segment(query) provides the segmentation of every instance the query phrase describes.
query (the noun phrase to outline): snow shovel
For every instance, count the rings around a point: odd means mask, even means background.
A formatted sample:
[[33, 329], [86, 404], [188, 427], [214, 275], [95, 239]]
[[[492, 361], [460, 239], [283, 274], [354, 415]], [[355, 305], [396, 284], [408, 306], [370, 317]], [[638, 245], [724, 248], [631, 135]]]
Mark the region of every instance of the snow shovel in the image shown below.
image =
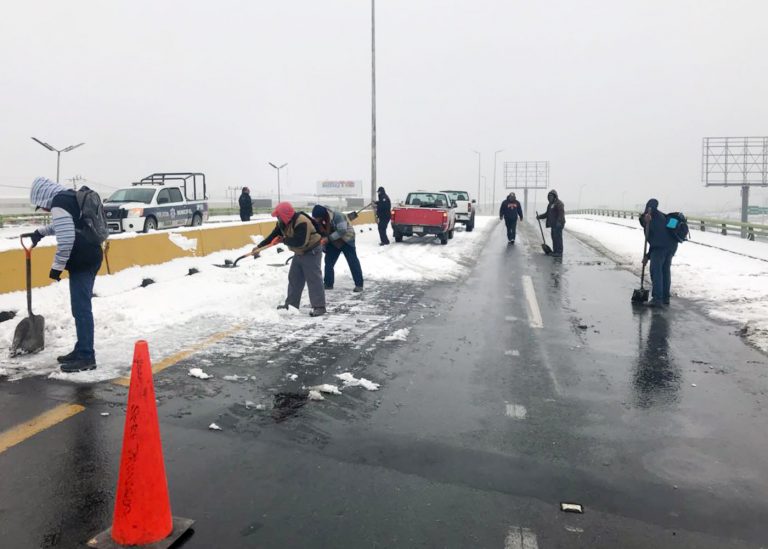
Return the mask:
[[649, 301], [649, 290], [644, 288], [644, 279], [647, 261], [646, 261], [648, 242], [646, 237], [644, 243], [643, 259], [641, 275], [641, 283], [640, 288], [634, 290], [630, 301], [634, 304], [641, 304]]
[[361, 212], [371, 206], [373, 203], [371, 202], [366, 205], [362, 208], [356, 211], [351, 212], [347, 215], [350, 220], [353, 221], [358, 217]]
[[24, 244], [24, 237], [31, 238], [31, 232], [20, 235], [22, 247], [24, 248], [26, 260], [26, 285], [27, 297], [28, 317], [24, 319], [17, 325], [10, 350], [10, 356], [13, 357], [23, 354], [35, 353], [44, 349], [44, 330], [45, 322], [43, 316], [33, 314], [32, 310], [31, 257], [31, 250], [34, 246], [27, 248]]
[[222, 268], [235, 268], [240, 260], [249, 257], [254, 256], [252, 257], [257, 258], [261, 252], [279, 244], [282, 242], [282, 239], [277, 239], [270, 244], [262, 248], [258, 251], [252, 251], [241, 256], [235, 259], [234, 261], [230, 260], [225, 260], [224, 264], [215, 264], [215, 266]]
[[541, 233], [543, 242], [542, 244], [542, 248], [545, 254], [548, 255], [552, 254], [553, 252], [552, 248], [546, 243], [546, 241], [540, 219], [538, 219], [538, 212], [536, 212], [537, 219], [538, 223]]
[[275, 267], [280, 267], [287, 266], [294, 257], [294, 255], [292, 255], [283, 263], [269, 263], [268, 266]]

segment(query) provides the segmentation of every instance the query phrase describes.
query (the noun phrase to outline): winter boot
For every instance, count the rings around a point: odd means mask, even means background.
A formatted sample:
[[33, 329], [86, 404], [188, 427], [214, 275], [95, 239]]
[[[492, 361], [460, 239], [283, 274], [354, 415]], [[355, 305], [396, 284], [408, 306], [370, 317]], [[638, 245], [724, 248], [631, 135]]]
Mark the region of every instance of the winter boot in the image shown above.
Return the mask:
[[363, 292], [364, 289], [363, 286], [355, 286], [355, 289], [354, 287], [353, 292], [358, 293]]
[[275, 308], [278, 310], [288, 310], [289, 306], [287, 303], [283, 303], [285, 304], [279, 305]]
[[63, 373], [74, 373], [83, 371], [94, 370], [97, 366], [94, 357], [85, 358], [79, 357], [61, 364], [60, 368]]
[[59, 356], [57, 358], [57, 362], [59, 363], [63, 363], [72, 361], [76, 359], [77, 359], [78, 354], [74, 351], [71, 352], [65, 355]]
[[326, 314], [326, 308], [324, 307], [314, 307], [310, 313], [309, 313], [311, 317], [317, 317]]

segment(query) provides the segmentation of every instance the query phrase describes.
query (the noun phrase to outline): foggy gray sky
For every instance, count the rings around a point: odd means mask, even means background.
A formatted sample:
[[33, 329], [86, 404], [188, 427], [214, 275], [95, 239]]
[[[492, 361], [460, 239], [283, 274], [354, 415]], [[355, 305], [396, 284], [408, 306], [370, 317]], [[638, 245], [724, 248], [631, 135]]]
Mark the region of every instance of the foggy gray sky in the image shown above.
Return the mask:
[[[458, 0], [381, 0], [377, 1], [378, 180], [395, 197], [413, 188], [477, 188], [477, 150], [483, 151], [483, 175], [493, 180], [492, 152], [500, 148], [497, 197], [501, 196], [503, 160], [551, 160], [551, 182], [571, 208], [583, 184], [583, 205], [633, 206], [654, 194], [667, 209], [738, 208], [738, 190], [704, 189], [700, 172], [701, 137], [712, 135], [768, 135], [768, 2], [761, 0], [526, 1]], [[205, 171], [211, 195], [223, 197], [226, 185], [250, 185], [256, 195], [275, 191], [275, 173], [266, 162], [288, 162], [287, 184], [290, 192], [312, 192], [320, 179], [370, 179], [370, 1], [342, 0], [104, 2], [77, 1], [14, 2], [5, 7], [0, 38], [0, 89], [3, 113], [0, 134], [0, 186], [28, 186], [35, 175], [55, 176], [55, 156], [29, 139], [34, 135], [58, 147], [85, 141], [86, 146], [62, 156], [62, 180], [81, 173], [86, 179], [116, 187], [157, 171]], [[25, 190], [0, 187], [0, 195], [25, 196]], [[763, 203], [767, 193], [757, 193], [753, 203]]]

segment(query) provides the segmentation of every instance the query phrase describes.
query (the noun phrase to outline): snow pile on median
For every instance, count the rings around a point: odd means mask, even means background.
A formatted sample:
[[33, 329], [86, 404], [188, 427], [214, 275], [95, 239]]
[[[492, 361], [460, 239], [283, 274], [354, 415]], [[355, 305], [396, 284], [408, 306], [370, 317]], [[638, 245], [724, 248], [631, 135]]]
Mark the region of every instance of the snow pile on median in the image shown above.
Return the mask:
[[[745, 337], [762, 350], [768, 351], [768, 255], [768, 243], [747, 240], [736, 237], [698, 231], [692, 227], [691, 241], [680, 244], [672, 265], [672, 294], [699, 302], [712, 317], [742, 325]], [[569, 232], [589, 237], [607, 249], [618, 261], [631, 266], [639, 274], [642, 256], [643, 234], [638, 221], [598, 216], [569, 216], [566, 227]]]
[[[98, 369], [76, 374], [62, 374], [54, 357], [70, 352], [75, 341], [75, 327], [71, 316], [68, 280], [33, 290], [33, 310], [46, 319], [45, 350], [38, 354], [10, 359], [0, 354], [0, 372], [6, 372], [10, 380], [39, 374], [77, 382], [94, 382], [129, 375], [134, 341], [148, 340], [153, 363], [182, 350], [194, 347], [215, 334], [243, 325], [280, 323], [287, 313], [299, 319], [307, 315], [304, 311], [278, 312], [275, 307], [284, 301], [287, 284], [287, 268], [270, 267], [268, 263], [283, 262], [286, 254], [277, 254], [275, 249], [265, 250], [258, 259], [244, 258], [235, 269], [223, 269], [215, 266], [250, 251], [252, 246], [217, 252], [204, 257], [183, 257], [163, 264], [129, 268], [114, 274], [97, 277], [94, 290], [95, 347]], [[486, 232], [497, 224], [492, 217], [477, 217], [475, 231], [468, 233], [459, 228], [447, 245], [440, 245], [439, 239], [415, 237], [381, 247], [375, 225], [356, 226], [356, 246], [368, 289], [378, 284], [401, 281], [413, 283], [456, 280], [465, 275], [474, 264], [487, 239]], [[0, 310], [18, 311], [18, 318], [0, 323], [0, 349], [9, 349], [17, 323], [26, 309], [25, 291], [0, 294]], [[338, 289], [352, 288], [352, 281], [346, 261], [340, 260], [335, 269]], [[316, 337], [319, 327], [295, 332], [295, 337], [309, 340]], [[176, 245], [191, 245], [192, 239], [180, 236], [186, 231], [179, 230], [177, 236], [169, 236]], [[337, 293], [328, 292], [327, 299], [331, 308], [337, 302]], [[146, 277], [156, 282], [146, 287], [140, 287]], [[306, 316], [307, 327], [319, 322]], [[192, 267], [199, 272], [189, 276]], [[11, 246], [21, 247], [16, 239]], [[115, 235], [128, 238], [134, 235]]]

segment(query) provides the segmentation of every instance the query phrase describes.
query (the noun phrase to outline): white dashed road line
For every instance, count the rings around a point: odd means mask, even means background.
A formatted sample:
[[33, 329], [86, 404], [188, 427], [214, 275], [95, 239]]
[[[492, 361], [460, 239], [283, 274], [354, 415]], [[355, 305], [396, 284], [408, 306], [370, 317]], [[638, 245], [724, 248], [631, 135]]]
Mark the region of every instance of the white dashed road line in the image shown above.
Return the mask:
[[537, 537], [533, 531], [527, 528], [512, 526], [509, 530], [505, 542], [505, 549], [538, 549]]
[[521, 420], [527, 418], [527, 412], [526, 407], [522, 405], [506, 403], [506, 415], [514, 419]]
[[520, 356], [520, 352], [517, 350], [506, 350], [504, 354], [506, 355], [504, 356], [511, 356], [518, 357]]
[[529, 319], [529, 323], [532, 328], [543, 328], [543, 322], [539, 306], [537, 301], [534, 287], [532, 279], [528, 274], [523, 277], [523, 285], [528, 307]]

